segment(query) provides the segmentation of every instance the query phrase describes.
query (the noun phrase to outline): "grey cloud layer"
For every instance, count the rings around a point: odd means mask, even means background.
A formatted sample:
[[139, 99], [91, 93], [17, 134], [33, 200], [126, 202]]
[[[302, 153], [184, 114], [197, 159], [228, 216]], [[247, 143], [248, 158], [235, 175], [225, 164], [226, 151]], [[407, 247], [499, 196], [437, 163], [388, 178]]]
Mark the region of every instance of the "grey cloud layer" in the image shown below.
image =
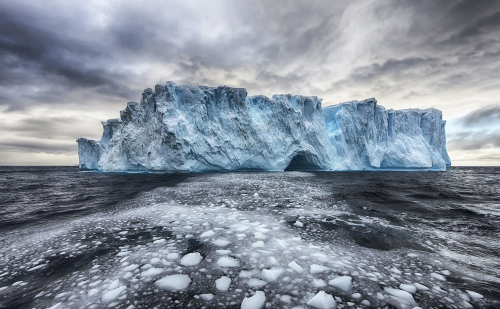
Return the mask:
[[[29, 113], [36, 106], [63, 106], [67, 109], [100, 109], [113, 102], [137, 101], [143, 88], [170, 79], [178, 83], [215, 85], [224, 84], [247, 88], [251, 94], [290, 92], [315, 95], [325, 98], [326, 105], [345, 99], [360, 99], [378, 94], [394, 102], [422, 99], [439, 92], [468, 89], [475, 91], [495, 91], [500, 85], [498, 74], [500, 67], [500, 2], [476, 0], [434, 1], [358, 1], [336, 3], [331, 1], [153, 1], [88, 2], [84, 4], [55, 0], [42, 2], [5, 0], [0, 3], [0, 107], [4, 107], [4, 113]], [[0, 126], [0, 131], [16, 136], [38, 140], [30, 145], [17, 145], [11, 141], [0, 141], [9, 147], [50, 153], [50, 145], [55, 144], [53, 151], [64, 151], [62, 147], [48, 138], [70, 144], [78, 129], [85, 136], [86, 129], [75, 125], [72, 129], [55, 119], [53, 124], [42, 120]], [[488, 139], [481, 145], [498, 145]], [[43, 115], [31, 114], [28, 118], [39, 118]], [[470, 115], [470, 121], [481, 115]], [[485, 113], [491, 116], [495, 112], [491, 110]], [[69, 153], [75, 148], [67, 147]]]

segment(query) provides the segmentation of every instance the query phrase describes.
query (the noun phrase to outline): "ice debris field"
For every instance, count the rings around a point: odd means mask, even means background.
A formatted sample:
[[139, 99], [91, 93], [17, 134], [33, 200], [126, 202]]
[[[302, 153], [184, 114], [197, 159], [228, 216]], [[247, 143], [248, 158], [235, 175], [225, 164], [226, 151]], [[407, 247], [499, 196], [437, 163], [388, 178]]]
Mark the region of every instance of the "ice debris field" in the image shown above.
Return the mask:
[[120, 114], [120, 118], [103, 122], [103, 133], [100, 142], [83, 138], [78, 139], [79, 166], [83, 169], [96, 169], [104, 171], [159, 171], [194, 172], [248, 170], [279, 171], [290, 170], [362, 170], [399, 169], [444, 170], [451, 164], [446, 148], [445, 122], [440, 111], [434, 108], [424, 109], [387, 110], [373, 98], [362, 101], [352, 101], [322, 108], [321, 98], [286, 94], [269, 98], [261, 95], [247, 97], [246, 89], [226, 87], [182, 86], [168, 82], [143, 91], [141, 102], [130, 102]]
[[[16, 297], [33, 297], [30, 308], [236, 308], [248, 309], [271, 308], [427, 308], [483, 308], [488, 300], [475, 291], [472, 278], [470, 288], [459, 289], [451, 279], [471, 276], [456, 264], [435, 253], [402, 248], [386, 251], [361, 247], [339, 232], [321, 228], [322, 224], [339, 221], [349, 225], [364, 225], [375, 219], [354, 216], [340, 202], [330, 199], [320, 183], [309, 182], [306, 195], [303, 189], [304, 179], [315, 175], [302, 172], [283, 173], [246, 173], [203, 175], [195, 177], [172, 188], [159, 188], [130, 201], [117, 212], [89, 216], [37, 230], [5, 235], [0, 238], [0, 296], [15, 305]], [[389, 224], [380, 220], [377, 225]]]

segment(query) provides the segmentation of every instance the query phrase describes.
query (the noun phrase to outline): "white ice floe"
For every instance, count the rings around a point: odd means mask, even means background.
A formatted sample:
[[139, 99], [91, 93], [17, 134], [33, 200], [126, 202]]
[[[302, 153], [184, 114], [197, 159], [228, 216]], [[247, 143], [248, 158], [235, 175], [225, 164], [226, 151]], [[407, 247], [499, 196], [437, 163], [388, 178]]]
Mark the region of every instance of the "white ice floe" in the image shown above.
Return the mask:
[[265, 281], [254, 278], [252, 278], [247, 281], [247, 285], [252, 288], [259, 288], [265, 286], [267, 283]]
[[332, 296], [333, 295], [328, 294], [323, 291], [319, 291], [316, 295], [307, 302], [307, 306], [308, 305], [315, 308], [322, 309], [328, 309], [336, 307], [336, 303]]
[[276, 281], [284, 272], [284, 270], [282, 269], [277, 268], [275, 269], [263, 269], [261, 273], [262, 277], [267, 281], [272, 282]]
[[228, 246], [231, 242], [227, 240], [223, 239], [217, 239], [212, 242], [215, 246], [222, 247]]
[[206, 300], [204, 301], [209, 301], [213, 299], [214, 297], [214, 295], [212, 294], [203, 294], [199, 295], [201, 299]]
[[293, 270], [299, 273], [302, 273], [303, 272], [303, 268], [294, 261], [293, 261], [289, 263], [288, 262], [288, 267], [289, 267]]
[[218, 279], [215, 281], [216, 285], [216, 288], [221, 291], [226, 291], [228, 290], [231, 283], [231, 279], [230, 278], [226, 276], [222, 276], [222, 277]]
[[340, 276], [329, 281], [328, 284], [344, 292], [349, 293], [352, 289], [352, 277], [348, 276]]
[[199, 264], [203, 259], [203, 258], [200, 253], [196, 252], [192, 253], [187, 254], [181, 258], [180, 263], [181, 265], [186, 266], [195, 266]]
[[265, 243], [262, 241], [258, 241], [251, 244], [252, 248], [261, 248], [265, 247]]
[[161, 279], [156, 281], [155, 284], [158, 288], [167, 290], [172, 291], [178, 291], [183, 290], [187, 288], [191, 282], [191, 280], [188, 275], [180, 274], [174, 274], [176, 275], [171, 275], [164, 277]]
[[226, 256], [222, 256], [224, 257], [220, 257], [217, 262], [217, 265], [223, 267], [238, 267], [240, 264], [239, 260]]
[[101, 299], [101, 302], [105, 304], [107, 304], [113, 301], [117, 298], [126, 290], [126, 286], [120, 286], [116, 288], [111, 290], [110, 290], [103, 295]]
[[265, 295], [265, 293], [261, 291], [256, 291], [254, 295], [253, 296], [244, 298], [241, 304], [241, 309], [261, 309], [264, 305], [266, 300]]
[[413, 283], [413, 284], [418, 290], [423, 291], [427, 291], [430, 289], [426, 286], [418, 283]]
[[415, 306], [417, 305], [412, 295], [409, 293], [405, 291], [398, 289], [391, 288], [387, 287], [384, 287], [384, 291], [388, 293], [397, 298], [401, 299], [407, 303], [413, 306]]
[[200, 236], [201, 238], [210, 237], [216, 234], [215, 233], [213, 230], [208, 230], [210, 231], [203, 232]]
[[313, 274], [317, 274], [330, 270], [330, 268], [325, 266], [316, 264], [312, 264], [311, 266], [310, 264], [310, 273]]
[[475, 299], [482, 299], [484, 296], [476, 292], [468, 290], [465, 291], [471, 296], [469, 297], [471, 297]]
[[144, 277], [153, 277], [160, 274], [164, 272], [164, 269], [162, 268], [151, 268], [141, 273], [141, 276]]
[[402, 290], [406, 291], [413, 294], [416, 293], [417, 289], [417, 287], [413, 285], [401, 284], [400, 284], [399, 288]]

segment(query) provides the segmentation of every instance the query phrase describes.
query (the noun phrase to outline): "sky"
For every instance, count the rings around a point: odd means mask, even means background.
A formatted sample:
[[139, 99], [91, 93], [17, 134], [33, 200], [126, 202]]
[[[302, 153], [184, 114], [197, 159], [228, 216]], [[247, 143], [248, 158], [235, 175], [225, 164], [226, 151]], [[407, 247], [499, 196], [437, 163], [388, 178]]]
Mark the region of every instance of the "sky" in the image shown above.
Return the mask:
[[432, 107], [442, 110], [446, 124], [448, 149], [453, 165], [500, 165], [500, 1], [465, 0], [447, 1], [320, 1], [248, 0], [174, 1], [63, 1], [1, 0], [0, 5], [0, 165], [72, 165], [78, 163], [76, 139], [80, 137], [99, 139], [102, 132], [101, 120], [117, 118], [127, 102], [139, 100], [144, 89], [170, 80], [178, 84], [223, 85], [246, 88], [250, 95], [287, 93], [318, 96], [323, 99], [323, 106], [375, 97], [380, 105], [395, 109]]

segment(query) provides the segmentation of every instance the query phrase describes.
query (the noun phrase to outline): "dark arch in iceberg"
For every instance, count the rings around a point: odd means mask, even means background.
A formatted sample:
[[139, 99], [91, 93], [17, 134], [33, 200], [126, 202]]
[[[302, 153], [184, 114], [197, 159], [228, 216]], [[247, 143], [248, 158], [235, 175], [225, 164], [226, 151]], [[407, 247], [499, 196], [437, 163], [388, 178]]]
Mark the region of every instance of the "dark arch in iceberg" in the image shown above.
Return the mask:
[[302, 151], [299, 152], [295, 154], [295, 155], [290, 162], [285, 170], [286, 171], [305, 171], [324, 170], [321, 166], [317, 164], [318, 160], [316, 156], [308, 152]]

